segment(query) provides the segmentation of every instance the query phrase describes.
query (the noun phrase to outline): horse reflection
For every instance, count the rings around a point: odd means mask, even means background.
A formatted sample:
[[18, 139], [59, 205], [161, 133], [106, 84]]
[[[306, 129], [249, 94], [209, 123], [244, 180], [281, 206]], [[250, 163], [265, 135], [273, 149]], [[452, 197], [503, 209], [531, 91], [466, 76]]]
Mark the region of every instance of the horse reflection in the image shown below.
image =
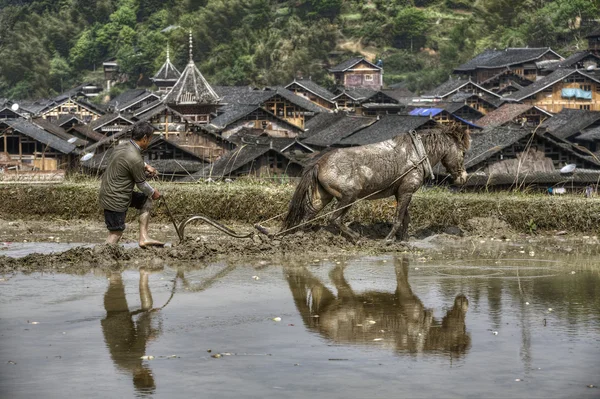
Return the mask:
[[426, 309], [419, 298], [413, 293], [408, 281], [408, 259], [402, 259], [395, 262], [397, 287], [394, 293], [371, 291], [360, 294], [356, 294], [344, 277], [344, 266], [338, 266], [330, 272], [330, 277], [337, 290], [337, 297], [317, 278], [304, 267], [300, 268], [290, 267], [286, 269], [286, 276], [297, 308], [308, 328], [337, 343], [351, 343], [384, 345], [396, 351], [412, 353], [437, 352], [449, 353], [459, 356], [466, 353], [470, 345], [470, 335], [466, 332], [465, 319], [468, 306], [468, 299], [462, 295], [457, 296], [452, 307], [441, 321], [435, 320], [431, 309]]
[[141, 303], [141, 309], [134, 311], [129, 311], [125, 293], [125, 288], [120, 273], [112, 273], [109, 277], [109, 285], [104, 297], [104, 305], [107, 315], [101, 322], [105, 341], [113, 361], [120, 370], [132, 375], [134, 387], [138, 393], [147, 394], [154, 393], [156, 386], [151, 369], [143, 363], [142, 356], [146, 355], [146, 347], [149, 341], [157, 338], [161, 332], [161, 324], [159, 319], [157, 328], [153, 323], [160, 313], [152, 310], [153, 300], [148, 284], [148, 272], [140, 269], [139, 291]]

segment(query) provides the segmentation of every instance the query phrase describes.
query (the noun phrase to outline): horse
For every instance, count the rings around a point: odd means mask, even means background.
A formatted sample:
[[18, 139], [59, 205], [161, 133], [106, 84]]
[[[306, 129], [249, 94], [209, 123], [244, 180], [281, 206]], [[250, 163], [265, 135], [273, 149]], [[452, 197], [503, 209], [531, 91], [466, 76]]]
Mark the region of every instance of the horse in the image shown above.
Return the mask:
[[291, 230], [313, 219], [334, 197], [338, 201], [329, 221], [354, 242], [360, 236], [344, 224], [343, 219], [354, 203], [362, 199], [371, 200], [385, 198], [395, 195], [397, 202], [392, 228], [385, 240], [394, 241], [397, 233], [401, 228], [401, 239], [406, 241], [410, 216], [408, 210], [413, 194], [421, 187], [428, 173], [440, 162], [451, 175], [455, 184], [463, 185], [468, 177], [464, 167], [464, 155], [470, 145], [470, 132], [456, 125], [426, 130], [418, 133], [401, 134], [391, 139], [378, 143], [348, 148], [340, 148], [329, 151], [308, 165], [304, 170], [293, 195], [280, 233]]

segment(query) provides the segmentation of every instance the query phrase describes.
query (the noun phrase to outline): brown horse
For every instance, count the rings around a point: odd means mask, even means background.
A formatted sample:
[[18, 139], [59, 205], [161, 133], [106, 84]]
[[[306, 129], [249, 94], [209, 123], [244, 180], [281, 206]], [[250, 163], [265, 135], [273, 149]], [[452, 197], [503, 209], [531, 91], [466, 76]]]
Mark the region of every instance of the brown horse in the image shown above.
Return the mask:
[[[338, 200], [330, 221], [354, 241], [360, 236], [343, 224], [343, 219], [353, 203], [362, 198], [370, 200], [396, 196], [397, 204], [393, 226], [385, 240], [394, 240], [397, 232], [401, 227], [401, 239], [405, 240], [407, 235], [409, 220], [408, 208], [413, 194], [423, 183], [427, 173], [426, 162], [419, 162], [423, 159], [420, 155], [410, 134], [402, 134], [394, 138], [379, 143], [350, 148], [336, 149], [326, 153], [306, 168], [294, 193], [284, 222], [282, 231], [290, 229], [315, 217], [334, 197]], [[470, 134], [457, 125], [419, 132], [426, 155], [432, 168], [440, 162], [451, 175], [456, 184], [465, 184], [467, 176], [464, 166], [464, 153], [468, 150], [470, 143]]]

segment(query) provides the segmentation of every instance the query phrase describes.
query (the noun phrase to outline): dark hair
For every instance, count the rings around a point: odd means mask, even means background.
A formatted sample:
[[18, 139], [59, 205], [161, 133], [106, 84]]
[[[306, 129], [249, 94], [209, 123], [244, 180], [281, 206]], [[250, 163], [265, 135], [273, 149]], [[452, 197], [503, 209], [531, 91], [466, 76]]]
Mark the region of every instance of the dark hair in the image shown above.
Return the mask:
[[134, 124], [132, 130], [131, 136], [133, 140], [137, 141], [141, 140], [145, 137], [151, 137], [154, 132], [154, 127], [147, 122], [139, 122]]

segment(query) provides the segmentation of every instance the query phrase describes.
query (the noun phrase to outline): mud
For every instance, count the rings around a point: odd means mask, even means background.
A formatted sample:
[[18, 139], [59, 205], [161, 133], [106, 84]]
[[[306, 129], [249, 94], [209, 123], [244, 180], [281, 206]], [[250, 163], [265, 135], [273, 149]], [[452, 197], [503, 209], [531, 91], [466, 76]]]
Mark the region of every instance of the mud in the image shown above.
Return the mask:
[[55, 271], [78, 274], [87, 273], [93, 268], [112, 270], [121, 270], [132, 264], [159, 267], [170, 261], [201, 262], [213, 260], [221, 256], [234, 257], [286, 255], [305, 255], [313, 253], [326, 254], [407, 252], [410, 248], [407, 244], [399, 242], [389, 243], [378, 238], [378, 231], [378, 227], [356, 243], [352, 243], [337, 233], [325, 228], [317, 228], [312, 231], [300, 231], [280, 238], [272, 239], [257, 233], [250, 239], [237, 239], [222, 235], [217, 237], [202, 235], [195, 238], [188, 238], [182, 243], [162, 248], [127, 248], [120, 245], [97, 245], [93, 247], [76, 247], [60, 253], [42, 254], [35, 253], [19, 258], [0, 256], [0, 273]]

